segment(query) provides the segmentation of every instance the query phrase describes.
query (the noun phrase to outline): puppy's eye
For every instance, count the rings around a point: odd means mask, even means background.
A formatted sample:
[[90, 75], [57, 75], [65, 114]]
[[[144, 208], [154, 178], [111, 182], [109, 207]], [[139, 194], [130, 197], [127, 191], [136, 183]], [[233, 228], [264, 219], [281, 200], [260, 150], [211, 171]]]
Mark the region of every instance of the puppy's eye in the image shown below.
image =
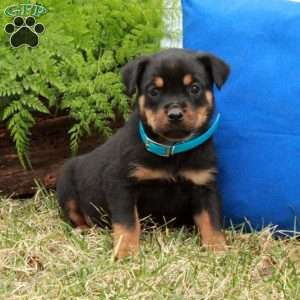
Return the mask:
[[191, 94], [196, 95], [200, 93], [201, 89], [197, 84], [192, 84], [189, 89]]
[[148, 92], [151, 97], [157, 97], [159, 95], [160, 91], [156, 88], [151, 88]]

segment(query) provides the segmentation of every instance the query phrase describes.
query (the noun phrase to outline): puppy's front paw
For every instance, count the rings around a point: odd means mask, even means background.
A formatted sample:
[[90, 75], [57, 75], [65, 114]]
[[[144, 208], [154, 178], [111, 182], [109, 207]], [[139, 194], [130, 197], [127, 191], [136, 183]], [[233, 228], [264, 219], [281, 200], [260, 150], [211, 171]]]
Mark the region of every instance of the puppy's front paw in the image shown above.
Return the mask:
[[224, 234], [220, 232], [215, 232], [210, 235], [205, 237], [206, 238], [202, 238], [202, 245], [209, 250], [216, 251], [225, 251], [227, 247], [226, 246], [226, 242]]
[[138, 254], [139, 246], [140, 227], [136, 226], [133, 228], [128, 229], [126, 226], [119, 224], [114, 224], [113, 227], [113, 236], [114, 248], [113, 257], [118, 260], [123, 258], [129, 255], [134, 255]]
[[213, 225], [212, 218], [210, 214], [206, 211], [205, 210], [200, 213], [194, 216], [194, 220], [199, 232], [201, 235], [202, 245], [206, 248], [210, 250], [217, 251], [222, 251], [226, 249], [226, 242], [225, 237], [221, 230], [219, 229], [221, 225], [217, 226]]

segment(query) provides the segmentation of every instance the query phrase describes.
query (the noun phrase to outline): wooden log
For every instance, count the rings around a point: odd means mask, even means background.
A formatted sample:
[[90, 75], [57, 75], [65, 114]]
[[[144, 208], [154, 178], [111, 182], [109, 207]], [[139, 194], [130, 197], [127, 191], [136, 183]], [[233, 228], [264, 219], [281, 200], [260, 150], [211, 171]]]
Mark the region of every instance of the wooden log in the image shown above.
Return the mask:
[[[20, 164], [16, 153], [15, 146], [11, 140], [8, 132], [4, 127], [0, 128], [0, 195], [12, 196], [18, 198], [31, 196], [34, 194], [36, 187], [34, 180], [36, 179], [44, 184], [46, 188], [55, 188], [58, 172], [66, 159], [70, 156], [69, 137], [67, 132], [72, 123], [69, 117], [64, 116], [47, 119], [42, 119], [38, 120], [32, 131], [30, 151], [30, 157], [33, 168], [32, 170], [24, 170]], [[80, 153], [88, 152], [104, 141], [103, 137], [94, 135], [90, 137], [83, 139], [80, 145]]]

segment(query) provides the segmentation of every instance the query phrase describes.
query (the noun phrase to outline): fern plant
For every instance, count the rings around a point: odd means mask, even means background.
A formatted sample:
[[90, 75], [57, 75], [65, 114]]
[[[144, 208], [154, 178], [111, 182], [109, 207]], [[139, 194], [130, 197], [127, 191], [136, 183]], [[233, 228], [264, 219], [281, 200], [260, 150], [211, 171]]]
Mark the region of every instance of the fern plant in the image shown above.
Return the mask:
[[[92, 0], [88, 1], [80, 0], [65, 1], [55, 0], [44, 0], [43, 5], [48, 9], [48, 13], [38, 18], [38, 22], [43, 23], [46, 31], [40, 37], [40, 45], [36, 48], [23, 47], [15, 49], [10, 47], [8, 34], [0, 30], [0, 55], [1, 59], [0, 76], [0, 126], [6, 126], [16, 146], [16, 150], [23, 168], [30, 168], [30, 138], [31, 130], [35, 123], [37, 115], [43, 114], [48, 117], [54, 117], [58, 114], [69, 115], [74, 121], [69, 130], [70, 140], [70, 147], [73, 154], [77, 152], [82, 138], [95, 132], [107, 136], [111, 134], [109, 123], [115, 118], [115, 114], [120, 112], [125, 118], [130, 110], [130, 102], [124, 95], [119, 73], [120, 67], [132, 58], [140, 54], [151, 53], [159, 49], [161, 39], [164, 33], [163, 14], [163, 0], [127, 0]], [[12, 19], [3, 16], [0, 20], [0, 29]], [[11, 0], [1, 0], [1, 9], [11, 5]]]

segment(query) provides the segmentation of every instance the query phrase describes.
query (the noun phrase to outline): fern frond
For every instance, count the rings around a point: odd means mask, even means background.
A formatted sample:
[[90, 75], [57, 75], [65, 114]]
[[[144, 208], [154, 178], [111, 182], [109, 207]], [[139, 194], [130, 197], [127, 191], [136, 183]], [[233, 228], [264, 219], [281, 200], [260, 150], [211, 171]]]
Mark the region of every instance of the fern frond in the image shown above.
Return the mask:
[[84, 131], [80, 123], [78, 123], [74, 125], [73, 126], [68, 132], [70, 135], [70, 147], [72, 155], [76, 155], [78, 151], [80, 142], [81, 139], [84, 134]]
[[33, 111], [39, 112], [43, 113], [48, 114], [49, 112], [48, 108], [37, 98], [33, 96], [29, 95], [28, 95], [21, 97], [21, 103], [26, 107], [27, 107]]
[[29, 111], [28, 111], [23, 106], [22, 110], [16, 113], [9, 119], [8, 124], [8, 128], [13, 139], [15, 143], [18, 156], [20, 161], [22, 165], [25, 169], [31, 168], [31, 166], [28, 154], [28, 150], [30, 142], [29, 137], [31, 128], [34, 124], [34, 120]]
[[[71, 152], [76, 153], [83, 137], [95, 133], [107, 136], [111, 134], [110, 125], [115, 116], [116, 112], [126, 117], [130, 111], [132, 106], [130, 100], [123, 94], [123, 85], [119, 74], [121, 66], [136, 56], [153, 52], [160, 48], [160, 40], [164, 32], [163, 17], [163, 6], [164, 0], [132, 0], [128, 1], [116, 0], [92, 0], [88, 1], [80, 0], [72, 1], [44, 0], [44, 5], [56, 13], [50, 13], [42, 16], [41, 22], [45, 24], [45, 33], [40, 36], [39, 47], [30, 49], [26, 47], [11, 49], [8, 44], [7, 34], [0, 30], [0, 55], [1, 59], [0, 78], [0, 122], [5, 122], [10, 134], [15, 142], [18, 155], [23, 166], [29, 166], [29, 158], [30, 134], [37, 113], [50, 114], [49, 109], [55, 113], [68, 115], [75, 121], [69, 131]], [[0, 17], [0, 28], [4, 27], [8, 20]], [[2, 0], [8, 4], [9, 0]]]

